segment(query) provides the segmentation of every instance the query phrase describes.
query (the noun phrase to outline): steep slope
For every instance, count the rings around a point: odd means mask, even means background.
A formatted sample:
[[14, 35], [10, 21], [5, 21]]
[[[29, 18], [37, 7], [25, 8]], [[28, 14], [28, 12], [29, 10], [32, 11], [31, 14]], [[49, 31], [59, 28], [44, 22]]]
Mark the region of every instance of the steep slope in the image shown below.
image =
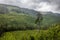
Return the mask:
[[60, 14], [56, 13], [49, 12], [43, 15], [43, 20], [42, 24], [45, 26], [49, 26], [48, 25], [60, 23]]

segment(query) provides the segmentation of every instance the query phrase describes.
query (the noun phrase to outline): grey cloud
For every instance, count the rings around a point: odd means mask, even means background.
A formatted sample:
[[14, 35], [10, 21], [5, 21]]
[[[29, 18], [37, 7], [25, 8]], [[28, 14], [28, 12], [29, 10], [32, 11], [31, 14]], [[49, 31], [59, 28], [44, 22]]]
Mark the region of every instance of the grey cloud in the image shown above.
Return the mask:
[[[52, 5], [52, 7], [54, 10], [55, 11], [60, 11], [60, 0], [38, 0], [37, 3], [40, 2], [38, 3], [45, 2], [46, 2], [50, 5]], [[53, 7], [56, 6], [55, 8]]]
[[[1, 1], [3, 2], [0, 2], [1, 3], [9, 4], [14, 5], [16, 5], [22, 7], [33, 9], [36, 10], [34, 9], [39, 10], [41, 9], [46, 10], [44, 9], [54, 11], [60, 11], [60, 0], [0, 0]], [[25, 2], [25, 3], [24, 4], [24, 2]], [[46, 7], [47, 7], [47, 8], [46, 9]]]

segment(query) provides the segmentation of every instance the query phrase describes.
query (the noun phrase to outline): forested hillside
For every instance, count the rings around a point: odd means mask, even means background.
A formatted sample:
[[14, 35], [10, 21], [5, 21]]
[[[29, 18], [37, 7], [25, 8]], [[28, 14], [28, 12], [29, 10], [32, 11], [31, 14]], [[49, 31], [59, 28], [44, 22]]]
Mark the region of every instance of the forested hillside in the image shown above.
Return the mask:
[[46, 14], [43, 14], [43, 18], [42, 25], [44, 27], [49, 27], [50, 25], [60, 23], [60, 14], [51, 12], [46, 12]]
[[[40, 13], [42, 13], [31, 9], [23, 8], [21, 8], [17, 6], [8, 5], [4, 4], [0, 4], [0, 40], [60, 40], [60, 14], [58, 13], [48, 12], [44, 12], [47, 14], [41, 14], [42, 16], [42, 20], [40, 20], [42, 21], [38, 20], [37, 19], [38, 23], [40, 22], [39, 21], [41, 22], [40, 23], [41, 24], [38, 24], [36, 23], [35, 22], [38, 16], [36, 15]], [[39, 17], [41, 17], [40, 15]]]

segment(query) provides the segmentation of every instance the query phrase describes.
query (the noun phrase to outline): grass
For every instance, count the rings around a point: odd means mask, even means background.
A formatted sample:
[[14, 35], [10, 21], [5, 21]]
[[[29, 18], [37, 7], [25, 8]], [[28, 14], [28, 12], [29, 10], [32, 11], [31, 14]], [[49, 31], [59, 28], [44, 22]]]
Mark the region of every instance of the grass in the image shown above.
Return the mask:
[[[20, 31], [8, 32], [4, 33], [2, 37], [0, 37], [0, 40], [22, 40], [25, 39], [23, 40], [28, 39], [30, 40], [30, 36], [34, 36], [35, 37], [39, 35], [36, 35], [40, 33], [39, 32], [38, 30], [27, 30], [25, 31]], [[40, 32], [41, 32], [41, 31], [40, 30]]]
[[[60, 26], [59, 26], [46, 30], [39, 30], [41, 31], [37, 30], [31, 30], [19, 31], [15, 31], [7, 32], [2, 35], [2, 37], [0, 37], [0, 40], [60, 40], [60, 33], [59, 29], [60, 31]], [[58, 33], [58, 31], [59, 31], [59, 32]]]

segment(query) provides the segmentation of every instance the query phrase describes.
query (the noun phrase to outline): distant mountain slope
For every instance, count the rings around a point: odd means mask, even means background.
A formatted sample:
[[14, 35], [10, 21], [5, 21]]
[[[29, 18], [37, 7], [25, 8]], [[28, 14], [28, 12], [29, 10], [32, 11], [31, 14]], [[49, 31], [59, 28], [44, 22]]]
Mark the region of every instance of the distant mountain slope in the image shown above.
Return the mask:
[[48, 12], [49, 13], [45, 12], [47, 13], [43, 15], [43, 25], [46, 26], [53, 24], [60, 23], [60, 14], [56, 13]]
[[[34, 16], [38, 15], [36, 14], [41, 12], [39, 12], [31, 9], [24, 8], [21, 8], [17, 6], [4, 4], [0, 4], [1, 5], [6, 7], [4, 8], [7, 8], [10, 14], [12, 12], [13, 13], [15, 13], [22, 14], [20, 13], [25, 14]], [[60, 14], [56, 13], [48, 12], [44, 12], [43, 15], [43, 19], [42, 24], [44, 25], [48, 25], [56, 23], [60, 23]], [[44, 13], [45, 13], [45, 14], [44, 15]]]
[[35, 14], [40, 13], [34, 10], [25, 8], [21, 8], [17, 6], [4, 4], [0, 4], [0, 6], [3, 6], [8, 9], [11, 14], [11, 12], [18, 13], [22, 13], [32, 15], [37, 15]]

